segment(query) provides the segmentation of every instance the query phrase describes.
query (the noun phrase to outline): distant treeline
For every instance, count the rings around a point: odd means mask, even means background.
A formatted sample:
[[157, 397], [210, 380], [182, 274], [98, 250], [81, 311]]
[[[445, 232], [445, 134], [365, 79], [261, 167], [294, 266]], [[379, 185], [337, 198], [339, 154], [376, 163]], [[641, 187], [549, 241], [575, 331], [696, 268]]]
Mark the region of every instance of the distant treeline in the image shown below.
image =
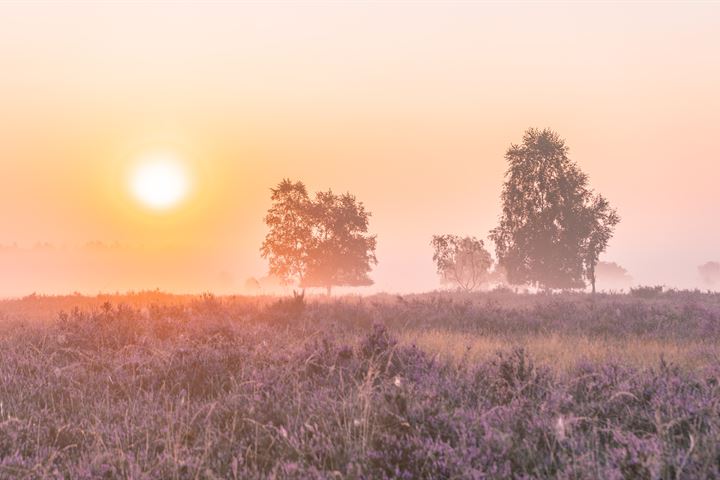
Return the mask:
[[[433, 236], [434, 260], [442, 282], [453, 284], [468, 292], [489, 284], [505, 284], [543, 289], [579, 289], [589, 285], [595, 291], [600, 256], [605, 250], [621, 217], [604, 197], [590, 188], [588, 177], [568, 155], [568, 147], [558, 134], [548, 129], [531, 129], [526, 131], [521, 144], [510, 146], [505, 155], [508, 165], [501, 197], [502, 211], [498, 225], [488, 234], [495, 247], [495, 262], [485, 247], [484, 241], [475, 237], [446, 234]], [[370, 213], [351, 193], [337, 195], [330, 190], [310, 196], [304, 183], [285, 179], [271, 191], [272, 205], [265, 218], [269, 230], [260, 251], [269, 262], [269, 272], [287, 284], [305, 287], [325, 287], [329, 295], [332, 286], [359, 286], [372, 284], [368, 274], [377, 260], [375, 255], [376, 237], [368, 233]]]

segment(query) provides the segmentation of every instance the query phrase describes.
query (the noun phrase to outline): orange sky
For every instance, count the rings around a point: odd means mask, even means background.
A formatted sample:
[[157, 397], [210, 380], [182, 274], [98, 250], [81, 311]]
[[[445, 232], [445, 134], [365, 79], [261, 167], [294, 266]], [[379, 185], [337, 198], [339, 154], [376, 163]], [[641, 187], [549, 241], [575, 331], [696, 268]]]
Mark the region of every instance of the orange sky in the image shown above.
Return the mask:
[[[371, 227], [378, 235], [378, 266], [373, 274], [378, 289], [394, 291], [423, 290], [437, 287], [428, 241], [433, 233], [467, 233], [484, 237], [497, 220], [506, 149], [530, 126], [555, 128], [567, 140], [573, 157], [590, 176], [592, 185], [617, 207], [623, 219], [605, 257], [626, 267], [637, 282], [694, 287], [699, 281], [695, 267], [708, 260], [720, 260], [720, 223], [715, 212], [720, 174], [720, 4], [594, 5], [544, 4], [484, 5], [375, 4], [175, 5], [155, 2], [149, 5], [0, 4], [0, 244], [30, 248], [38, 242], [52, 242], [55, 252], [0, 253], [0, 295], [47, 291], [147, 288], [230, 291], [266, 269], [258, 250], [265, 232], [262, 218], [269, 205], [269, 188], [285, 177], [304, 180], [309, 188], [354, 192], [373, 213]], [[159, 214], [142, 207], [128, 194], [127, 169], [144, 151], [167, 149], [186, 159], [196, 185], [191, 197], [176, 209]], [[87, 241], [120, 242], [121, 250], [93, 257], [81, 248]]]

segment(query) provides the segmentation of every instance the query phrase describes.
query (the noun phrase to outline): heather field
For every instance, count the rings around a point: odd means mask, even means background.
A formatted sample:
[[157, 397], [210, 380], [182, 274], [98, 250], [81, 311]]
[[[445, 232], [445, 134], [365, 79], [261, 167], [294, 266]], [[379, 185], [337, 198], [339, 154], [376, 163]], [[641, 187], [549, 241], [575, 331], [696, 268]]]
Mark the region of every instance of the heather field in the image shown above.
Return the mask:
[[420, 295], [290, 299], [254, 297], [175, 296], [152, 292], [114, 296], [29, 297], [0, 302], [0, 478], [165, 478], [169, 479], [256, 478], [715, 478], [720, 476], [720, 295], [685, 291], [662, 292], [647, 288], [625, 295], [520, 295], [505, 291], [472, 294], [432, 293]]

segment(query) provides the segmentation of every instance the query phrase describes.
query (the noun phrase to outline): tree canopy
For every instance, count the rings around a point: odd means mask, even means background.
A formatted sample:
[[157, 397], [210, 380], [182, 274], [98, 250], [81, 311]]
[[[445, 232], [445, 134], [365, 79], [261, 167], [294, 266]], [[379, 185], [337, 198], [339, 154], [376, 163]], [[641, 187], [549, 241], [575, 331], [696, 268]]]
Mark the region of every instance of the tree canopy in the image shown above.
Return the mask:
[[596, 271], [597, 281], [606, 289], [622, 289], [630, 287], [633, 282], [633, 278], [624, 267], [615, 262], [599, 261], [596, 267]]
[[511, 145], [505, 156], [509, 164], [502, 192], [502, 213], [498, 226], [491, 231], [490, 237], [496, 245], [496, 252], [500, 266], [506, 271], [508, 282], [518, 285], [522, 284], [553, 289], [584, 288], [586, 278], [595, 290], [595, 267], [601, 254], [605, 249], [620, 218], [605, 198], [590, 189], [587, 176], [568, 156], [568, 148], [558, 134], [550, 130], [529, 129], [525, 133], [521, 145]]
[[306, 270], [307, 256], [313, 240], [313, 227], [309, 213], [310, 207], [310, 200], [305, 185], [299, 181], [294, 183], [285, 178], [277, 187], [271, 189], [271, 196], [272, 204], [264, 219], [269, 229], [261, 248], [262, 257], [269, 260], [269, 274], [278, 276], [285, 284], [302, 283]]
[[698, 267], [698, 271], [704, 283], [709, 286], [713, 286], [720, 283], [720, 263], [713, 261], [709, 261]]
[[434, 235], [431, 244], [434, 249], [433, 260], [437, 266], [437, 271], [443, 282], [455, 284], [463, 290], [469, 292], [478, 288], [489, 281], [490, 275], [489, 269], [493, 263], [490, 253], [485, 249], [483, 241], [472, 237], [462, 237], [455, 235]]
[[302, 287], [325, 287], [329, 295], [332, 286], [365, 286], [373, 283], [368, 274], [377, 260], [375, 255], [376, 237], [368, 234], [370, 212], [350, 193], [337, 195], [331, 191], [319, 192], [311, 199], [303, 183], [284, 180], [272, 191], [273, 204], [264, 220], [270, 229], [261, 248], [263, 257], [268, 258], [270, 273], [282, 277], [287, 284], [296, 284]]

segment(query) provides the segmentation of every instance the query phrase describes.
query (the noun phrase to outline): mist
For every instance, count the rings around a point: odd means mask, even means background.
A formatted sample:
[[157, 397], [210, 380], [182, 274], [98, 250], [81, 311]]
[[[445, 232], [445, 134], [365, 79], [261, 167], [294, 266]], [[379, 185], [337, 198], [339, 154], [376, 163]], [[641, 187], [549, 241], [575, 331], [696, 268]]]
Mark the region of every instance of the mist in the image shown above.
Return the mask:
[[[246, 278], [267, 276], [267, 264], [258, 253], [267, 229], [262, 220], [270, 204], [269, 189], [285, 178], [301, 178], [314, 190], [352, 191], [371, 212], [370, 232], [377, 235], [377, 264], [369, 275], [376, 284], [360, 291], [415, 292], [440, 288], [429, 243], [434, 234], [451, 233], [486, 238], [501, 213], [499, 198], [505, 170], [504, 152], [528, 127], [553, 128], [568, 141], [570, 155], [623, 217], [600, 260], [625, 267], [634, 285], [662, 285], [679, 288], [710, 288], [697, 271], [700, 265], [720, 259], [720, 224], [715, 221], [720, 131], [720, 63], [715, 59], [720, 19], [717, 5], [425, 5], [409, 10], [399, 6], [363, 5], [336, 7], [234, 5], [154, 7], [119, 5], [44, 7], [9, 4], [0, 7], [0, 60], [5, 73], [0, 79], [0, 219], [0, 245], [19, 247], [2, 249], [0, 296], [154, 288], [171, 291], [242, 292]], [[127, 169], [147, 151], [159, 146], [179, 155], [192, 171], [196, 191], [182, 206], [161, 215], [143, 208], [128, 193]], [[84, 245], [97, 241], [123, 248], [89, 252]], [[50, 243], [52, 249], [34, 249], [37, 243]]]

